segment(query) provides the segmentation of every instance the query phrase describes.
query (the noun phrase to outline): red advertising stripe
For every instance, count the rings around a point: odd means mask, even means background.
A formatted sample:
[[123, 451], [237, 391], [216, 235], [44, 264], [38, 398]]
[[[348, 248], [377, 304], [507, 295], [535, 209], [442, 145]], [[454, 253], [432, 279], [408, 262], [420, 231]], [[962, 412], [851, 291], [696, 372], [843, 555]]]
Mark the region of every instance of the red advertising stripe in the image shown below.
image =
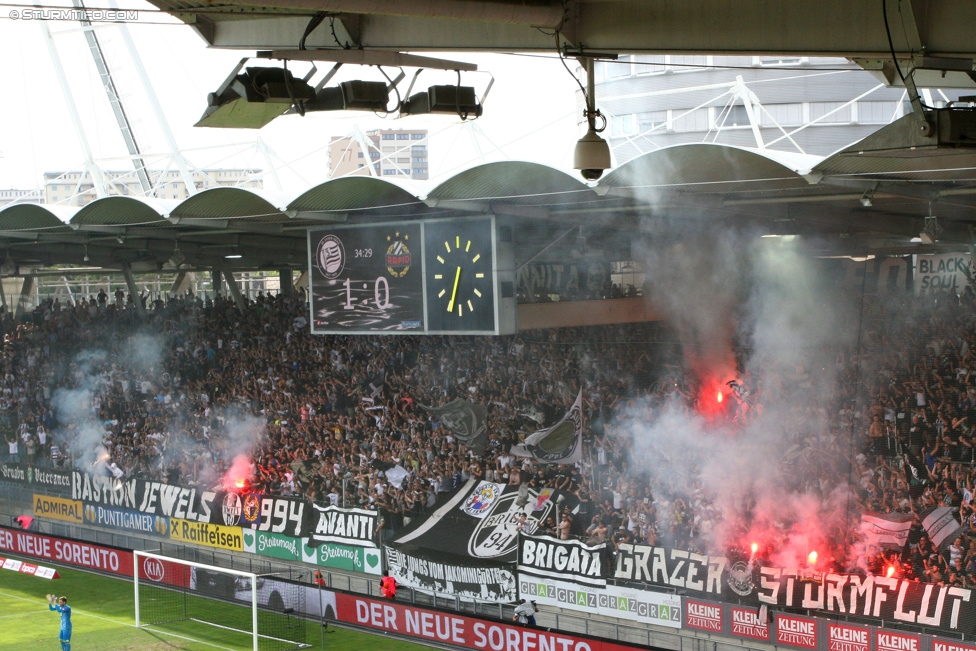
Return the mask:
[[631, 651], [635, 648], [613, 642], [579, 638], [572, 635], [483, 620], [386, 601], [336, 593], [337, 620], [343, 622], [422, 639], [474, 649], [493, 651], [537, 651], [541, 649], [556, 649], [568, 651]]
[[870, 643], [870, 631], [866, 628], [862, 627], [839, 624], [831, 622], [828, 626], [829, 651], [869, 651]]
[[891, 632], [886, 630], [878, 630], [875, 634], [876, 651], [920, 651], [921, 647], [921, 641], [918, 635]]
[[776, 618], [776, 643], [795, 647], [813, 649], [817, 648], [817, 620], [780, 614]]
[[732, 633], [734, 636], [766, 641], [770, 640], [769, 633], [769, 627], [767, 622], [759, 618], [756, 610], [738, 607], [732, 607]]
[[685, 623], [686, 627], [693, 628], [705, 631], [721, 633], [723, 629], [722, 612], [722, 608], [720, 605], [701, 602], [690, 599], [686, 599], [685, 616]]
[[[0, 528], [0, 551], [19, 555], [45, 559], [52, 562], [105, 572], [125, 577], [133, 577], [133, 556], [131, 551], [39, 534], [4, 528]], [[158, 577], [158, 581], [177, 586], [187, 586], [188, 576], [185, 566], [167, 562], [163, 562], [160, 566], [143, 571], [140, 575], [141, 579]]]
[[933, 637], [932, 644], [932, 651], [976, 651], [976, 646], [964, 644], [957, 641], [943, 641]]

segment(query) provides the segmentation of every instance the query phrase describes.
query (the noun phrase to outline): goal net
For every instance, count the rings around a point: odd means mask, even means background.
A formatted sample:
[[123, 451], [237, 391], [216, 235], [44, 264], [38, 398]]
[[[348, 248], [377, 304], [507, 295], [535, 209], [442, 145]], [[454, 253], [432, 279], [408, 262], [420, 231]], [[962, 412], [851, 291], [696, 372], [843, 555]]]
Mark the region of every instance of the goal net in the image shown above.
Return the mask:
[[134, 557], [135, 620], [138, 627], [152, 626], [184, 637], [202, 640], [222, 640], [222, 646], [232, 643], [234, 647], [256, 651], [279, 651], [306, 648], [305, 591], [303, 586], [279, 579], [272, 575], [260, 575], [144, 552], [135, 551]]

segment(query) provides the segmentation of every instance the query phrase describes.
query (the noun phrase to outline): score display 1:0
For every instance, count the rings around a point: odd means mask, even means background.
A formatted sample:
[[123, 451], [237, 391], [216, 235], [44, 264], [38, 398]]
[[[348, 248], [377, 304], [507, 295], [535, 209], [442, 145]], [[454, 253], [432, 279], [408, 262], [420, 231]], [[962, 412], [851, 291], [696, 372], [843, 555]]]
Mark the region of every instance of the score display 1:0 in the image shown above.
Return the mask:
[[[381, 310], [389, 309], [391, 305], [390, 298], [389, 282], [387, 278], [381, 275], [375, 279], [374, 290], [374, 299], [376, 307]], [[347, 277], [343, 283], [346, 293], [346, 301], [342, 307], [345, 310], [351, 310], [355, 309], [352, 297], [352, 281]], [[381, 301], [380, 292], [381, 284], [385, 293], [385, 296]], [[363, 283], [362, 290], [368, 290], [368, 283]], [[368, 304], [368, 300], [362, 300], [362, 304]]]

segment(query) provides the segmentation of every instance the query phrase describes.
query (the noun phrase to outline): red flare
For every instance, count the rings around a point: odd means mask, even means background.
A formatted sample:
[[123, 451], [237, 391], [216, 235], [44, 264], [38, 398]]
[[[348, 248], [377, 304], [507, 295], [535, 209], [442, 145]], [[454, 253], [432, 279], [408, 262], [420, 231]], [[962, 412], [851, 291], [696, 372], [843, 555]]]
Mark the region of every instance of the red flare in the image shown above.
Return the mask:
[[238, 479], [234, 481], [234, 486], [239, 489], [243, 489], [245, 487], [246, 483], [247, 482], [243, 479]]
[[808, 557], [808, 561], [810, 565], [815, 565], [817, 561], [818, 555], [818, 553], [814, 550], [809, 553]]
[[754, 556], [756, 554], [759, 548], [759, 544], [755, 542], [754, 541], [751, 545], [751, 552]]
[[723, 401], [723, 395], [721, 391], [720, 390], [717, 394], [717, 401], [718, 403], [722, 403]]
[[886, 572], [886, 578], [890, 578], [894, 575], [895, 571], [895, 566], [893, 565], [888, 565]]

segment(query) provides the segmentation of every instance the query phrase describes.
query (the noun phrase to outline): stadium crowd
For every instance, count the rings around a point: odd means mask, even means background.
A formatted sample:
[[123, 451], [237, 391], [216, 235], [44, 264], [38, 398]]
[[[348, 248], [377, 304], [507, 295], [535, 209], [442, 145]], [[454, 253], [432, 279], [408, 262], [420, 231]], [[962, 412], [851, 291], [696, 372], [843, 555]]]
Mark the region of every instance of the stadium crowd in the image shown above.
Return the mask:
[[[646, 434], [663, 410], [676, 408], [691, 420], [701, 411], [700, 383], [682, 363], [681, 348], [666, 326], [654, 323], [533, 331], [507, 337], [311, 336], [305, 297], [300, 291], [290, 296], [257, 296], [243, 313], [229, 299], [186, 296], [148, 304], [144, 317], [131, 299], [94, 297], [71, 307], [48, 299], [23, 321], [4, 314], [0, 421], [6, 441], [7, 460], [162, 480], [176, 484], [218, 486], [237, 457], [247, 454], [251, 487], [257, 490], [379, 510], [378, 536], [386, 536], [424, 514], [438, 498], [471, 478], [563, 490], [559, 515], [529, 529], [589, 542], [661, 544], [706, 552], [716, 542], [713, 533], [729, 515], [700, 478], [707, 447], [676, 449]], [[896, 568], [899, 576], [955, 585], [976, 586], [976, 507], [973, 503], [976, 426], [976, 300], [968, 288], [963, 297], [899, 295], [865, 302], [857, 346], [816, 349], [810, 363], [786, 373], [767, 373], [761, 359], [729, 384], [728, 401], [714, 426], [732, 437], [748, 428], [783, 395], [803, 396], [779, 406], [782, 448], [771, 462], [788, 493], [812, 496], [826, 506], [840, 485], [849, 487], [846, 516], [825, 525], [831, 553], [821, 562], [840, 570]], [[581, 381], [586, 417], [583, 460], [573, 466], [543, 465], [509, 452], [523, 435], [558, 421], [576, 397]], [[458, 397], [488, 405], [488, 441], [484, 454], [474, 455], [422, 408]], [[857, 525], [862, 512], [915, 514], [905, 551], [865, 550]], [[935, 549], [920, 526], [919, 513], [938, 505], [952, 506], [968, 530], [941, 550]], [[408, 472], [401, 482], [385, 477], [397, 465]]]

